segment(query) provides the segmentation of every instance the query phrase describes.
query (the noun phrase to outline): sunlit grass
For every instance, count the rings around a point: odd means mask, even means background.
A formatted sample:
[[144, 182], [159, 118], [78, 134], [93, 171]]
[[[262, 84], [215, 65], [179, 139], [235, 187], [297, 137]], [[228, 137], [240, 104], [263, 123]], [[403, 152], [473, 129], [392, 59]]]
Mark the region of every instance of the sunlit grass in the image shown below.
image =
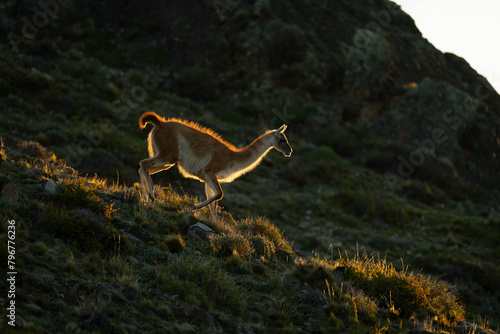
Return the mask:
[[316, 257], [296, 263], [297, 268], [296, 275], [304, 281], [315, 286], [323, 287], [327, 297], [326, 304], [332, 314], [330, 320], [333, 327], [339, 328], [341, 316], [346, 316], [350, 319], [350, 323], [355, 324], [361, 314], [364, 318], [364, 322], [373, 322], [379, 313], [386, 314], [389, 318], [423, 319], [432, 318], [440, 327], [449, 328], [465, 320], [465, 310], [452, 286], [444, 281], [424, 275], [419, 272], [409, 271], [407, 267], [396, 269], [393, 264], [373, 256], [357, 254], [353, 257], [343, 256], [336, 260]]

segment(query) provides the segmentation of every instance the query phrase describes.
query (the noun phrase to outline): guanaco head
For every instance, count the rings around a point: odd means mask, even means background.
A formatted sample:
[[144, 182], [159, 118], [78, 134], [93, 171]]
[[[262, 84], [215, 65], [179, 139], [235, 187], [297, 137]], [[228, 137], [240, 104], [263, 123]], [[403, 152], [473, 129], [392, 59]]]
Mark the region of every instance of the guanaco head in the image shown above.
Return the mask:
[[293, 151], [290, 145], [289, 144], [284, 132], [287, 128], [287, 125], [283, 125], [278, 129], [274, 131], [273, 132], [274, 136], [273, 141], [273, 147], [282, 153], [284, 156], [289, 157]]

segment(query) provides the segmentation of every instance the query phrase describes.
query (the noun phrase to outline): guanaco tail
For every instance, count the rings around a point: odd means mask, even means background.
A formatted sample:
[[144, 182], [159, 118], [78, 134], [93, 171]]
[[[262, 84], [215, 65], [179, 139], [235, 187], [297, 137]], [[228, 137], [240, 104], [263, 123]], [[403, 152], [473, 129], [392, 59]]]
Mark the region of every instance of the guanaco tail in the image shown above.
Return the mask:
[[282, 125], [278, 130], [269, 130], [260, 136], [247, 146], [243, 148], [237, 148], [225, 141], [216, 133], [195, 123], [183, 120], [171, 118], [166, 120], [153, 112], [146, 112], [139, 119], [140, 130], [144, 129], [147, 123], [153, 124], [153, 128], [148, 137], [148, 146], [150, 158], [140, 161], [139, 173], [144, 197], [154, 199], [153, 187], [150, 175], [170, 168], [177, 163], [179, 170], [184, 177], [196, 179], [205, 183], [206, 200], [198, 204], [194, 205], [193, 209], [199, 209], [208, 205], [213, 218], [216, 217], [217, 202], [223, 198], [223, 193], [220, 183], [230, 182], [255, 168], [269, 151], [274, 148], [281, 152], [284, 156], [289, 157], [293, 151], [284, 133], [288, 125]]

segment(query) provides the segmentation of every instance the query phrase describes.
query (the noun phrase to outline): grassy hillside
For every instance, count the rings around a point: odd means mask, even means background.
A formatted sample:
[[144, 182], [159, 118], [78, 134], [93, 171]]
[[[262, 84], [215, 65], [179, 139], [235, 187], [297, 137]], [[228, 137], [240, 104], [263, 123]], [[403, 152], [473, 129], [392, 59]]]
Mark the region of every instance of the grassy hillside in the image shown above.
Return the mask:
[[[156, 188], [158, 201], [146, 203], [141, 199], [137, 184], [131, 187], [110, 184], [99, 178], [82, 177], [40, 146], [32, 143], [21, 145], [20, 150], [2, 147], [2, 176], [15, 184], [19, 198], [16, 203], [4, 197], [0, 200], [2, 221], [2, 259], [6, 259], [8, 221], [15, 220], [16, 304], [17, 319], [15, 331], [3, 319], [2, 330], [6, 332], [50, 333], [62, 330], [72, 332], [133, 333], [149, 332], [176, 333], [206, 333], [310, 333], [355, 331], [368, 332], [436, 331], [442, 328], [449, 331], [478, 333], [486, 330], [466, 321], [467, 313], [455, 287], [444, 281], [409, 269], [402, 263], [393, 264], [384, 259], [364, 253], [298, 257], [281, 230], [263, 216], [237, 220], [224, 210], [216, 222], [208, 221], [208, 209], [192, 214], [189, 208], [197, 199], [176, 192], [169, 188]], [[192, 226], [201, 221], [213, 229], [212, 235], [192, 235]], [[8, 288], [4, 279], [1, 284], [3, 292]], [[53, 182], [57, 187], [53, 190], [47, 187]]]
[[[1, 6], [0, 30], [4, 39], [0, 46], [1, 227], [1, 261], [7, 261], [9, 221], [15, 220], [19, 326], [27, 332], [186, 332], [262, 333], [397, 332], [442, 331], [464, 333], [498, 330], [500, 302], [500, 176], [499, 171], [500, 95], [459, 56], [441, 53], [423, 38], [411, 18], [389, 1], [235, 1], [221, 8], [212, 3], [192, 0], [181, 3], [126, 2], [109, 1], [92, 7], [86, 0], [62, 4], [29, 34], [36, 13], [48, 11], [35, 2], [4, 1]], [[150, 109], [163, 116], [184, 118], [212, 128], [237, 147], [243, 147], [265, 131], [288, 123], [287, 136], [294, 151], [289, 160], [273, 150], [255, 171], [223, 186], [221, 221], [210, 222], [206, 210], [192, 214], [188, 207], [204, 197], [202, 184], [182, 178], [175, 168], [152, 176], [159, 200], [153, 204], [141, 200], [137, 170], [139, 161], [147, 156], [147, 131], [138, 130], [138, 116]], [[209, 238], [200, 238], [193, 226], [200, 221], [215, 231]], [[8, 303], [7, 292], [0, 293], [0, 305]], [[10, 328], [2, 316], [2, 331]], [[8, 287], [6, 279], [1, 281], [2, 292]], [[368, 30], [377, 22], [379, 31]]]

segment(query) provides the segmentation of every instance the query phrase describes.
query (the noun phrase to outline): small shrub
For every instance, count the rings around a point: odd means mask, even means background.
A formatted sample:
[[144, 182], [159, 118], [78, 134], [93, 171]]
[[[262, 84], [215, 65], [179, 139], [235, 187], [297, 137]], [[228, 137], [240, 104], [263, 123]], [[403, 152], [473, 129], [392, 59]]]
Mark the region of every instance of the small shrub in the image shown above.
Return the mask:
[[169, 183], [169, 186], [162, 189], [161, 190], [159, 199], [166, 202], [169, 206], [177, 208], [176, 207], [193, 205], [194, 203], [194, 198], [190, 197], [190, 196], [183, 192], [183, 194], [181, 195], [174, 191], [171, 185]]
[[65, 270], [69, 272], [74, 272], [77, 268], [77, 266], [73, 258], [67, 258], [64, 266]]
[[18, 144], [18, 148], [21, 152], [26, 154], [33, 158], [37, 158], [44, 159], [48, 158], [51, 154], [46, 151], [48, 150], [39, 143], [34, 141], [25, 141]]
[[[331, 288], [327, 280], [326, 282], [327, 289], [325, 290], [326, 311], [330, 316], [329, 321], [330, 325], [337, 327], [342, 327], [345, 325], [356, 325], [360, 320], [364, 323], [373, 324], [376, 322], [376, 317], [379, 310], [376, 301], [367, 296], [361, 291], [353, 288], [347, 284], [340, 287], [337, 285]], [[345, 319], [344, 323], [340, 324], [338, 323], [338, 319]]]
[[0, 164], [1, 166], [2, 162], [7, 160], [8, 158], [7, 154], [6, 154], [5, 150], [1, 149], [3, 150], [0, 150]]
[[100, 253], [94, 252], [83, 260], [84, 264], [86, 265], [86, 269], [94, 275], [96, 275], [100, 272], [104, 270], [104, 262], [102, 257]]
[[76, 216], [69, 210], [64, 208], [60, 209], [55, 208], [52, 204], [48, 204], [45, 210], [44, 217], [45, 223], [49, 230], [57, 236], [65, 241], [71, 242], [79, 247], [90, 249], [98, 247], [99, 245], [98, 241], [87, 233], [88, 228], [88, 224], [83, 218]]
[[164, 241], [161, 243], [162, 249], [167, 250], [173, 253], [179, 253], [185, 248], [185, 244], [183, 240], [181, 235], [170, 235], [166, 236]]
[[335, 125], [324, 129], [318, 129], [317, 139], [313, 142], [317, 145], [325, 145], [333, 148], [334, 152], [338, 153], [341, 157], [352, 157], [363, 148], [363, 143], [356, 134], [349, 131], [344, 127]]
[[317, 259], [319, 258], [311, 258], [306, 261], [302, 260], [295, 263], [295, 273], [294, 273], [297, 277], [311, 286], [320, 289], [324, 288], [325, 281], [335, 284], [336, 278], [334, 274], [336, 269], [336, 264], [328, 261]]
[[204, 102], [212, 100], [216, 97], [218, 90], [218, 84], [217, 77], [207, 70], [199, 68], [190, 68], [185, 70], [176, 80], [176, 87], [181, 95], [198, 102]]
[[339, 156], [337, 154], [334, 149], [328, 146], [320, 146], [306, 153], [304, 157], [307, 162], [313, 162], [318, 160], [322, 160], [333, 163], [337, 165], [344, 165], [345, 161]]
[[267, 44], [267, 50], [271, 66], [276, 67], [283, 65], [291, 64], [305, 60], [308, 50], [308, 46], [304, 32], [301, 28], [295, 25], [284, 25], [284, 24], [276, 29]]
[[405, 210], [405, 206], [403, 202], [392, 194], [388, 195], [380, 192], [363, 189], [358, 189], [342, 188], [335, 197], [335, 199], [340, 206], [346, 211], [369, 220], [378, 219], [384, 220], [390, 224], [396, 226], [400, 226], [411, 220], [408, 216], [409, 212]]
[[235, 234], [223, 233], [218, 235], [213, 236], [209, 236], [209, 240], [212, 251], [215, 255], [222, 256], [229, 256], [235, 254], [244, 257], [248, 256], [254, 253], [255, 251], [250, 242], [247, 238], [240, 234]]
[[255, 218], [248, 218], [242, 221], [239, 225], [241, 231], [250, 235], [257, 236], [261, 236], [268, 239], [278, 246], [283, 242], [282, 234], [278, 227], [271, 223], [270, 221], [263, 217], [259, 217]]
[[168, 304], [169, 303], [164, 302], [160, 302], [156, 307], [154, 310], [155, 313], [163, 319], [164, 319], [171, 320], [169, 321], [175, 320], [175, 315], [174, 313]]
[[[346, 326], [355, 326], [359, 320], [366, 324], [375, 324], [378, 315], [384, 314], [388, 316], [423, 319], [428, 318], [434, 318], [440, 326], [447, 327], [453, 326], [465, 319], [465, 311], [449, 284], [423, 275], [419, 273], [409, 273], [406, 269], [396, 270], [392, 264], [388, 264], [385, 260], [377, 260], [373, 257], [356, 255], [353, 259], [343, 258], [336, 260], [313, 258], [296, 262], [295, 275], [310, 286], [323, 290], [326, 296], [326, 311], [329, 318], [329, 326], [336, 328]], [[344, 322], [340, 326], [339, 319]]]
[[106, 221], [103, 216], [97, 214], [92, 211], [92, 210], [84, 208], [80, 208], [82, 209], [76, 209], [71, 211], [72, 214], [86, 222], [89, 228], [95, 231], [96, 231], [102, 228], [106, 223]]
[[447, 327], [455, 325], [460, 321], [465, 321], [465, 311], [459, 302], [451, 286], [445, 282], [425, 276], [420, 273], [408, 272], [404, 269], [400, 271], [396, 270], [392, 264], [388, 264], [385, 260], [377, 260], [373, 257], [369, 257], [365, 254], [351, 259], [341, 259], [345, 264], [344, 277], [351, 283], [383, 304], [390, 300], [393, 302], [393, 308], [400, 310], [402, 316], [409, 317], [414, 315], [418, 318], [435, 317], [439, 324]]
[[110, 104], [94, 97], [92, 97], [83, 104], [82, 108], [83, 116], [93, 120], [103, 118], [111, 118], [115, 116], [113, 109]]
[[160, 290], [172, 295], [176, 294], [190, 304], [196, 305], [204, 309], [209, 310], [212, 306], [203, 287], [194, 282], [181, 280], [177, 278], [173, 277], [168, 281], [160, 287]]
[[252, 245], [255, 250], [255, 254], [258, 256], [265, 257], [263, 258], [268, 259], [275, 254], [276, 250], [274, 243], [272, 242], [268, 239], [262, 236], [253, 236], [249, 238]]
[[31, 252], [35, 255], [42, 256], [46, 254], [48, 250], [47, 246], [41, 241], [37, 241], [39, 242], [35, 242], [31, 247]]
[[102, 177], [111, 178], [115, 178], [118, 170], [121, 175], [126, 174], [125, 169], [123, 162], [119, 159], [112, 153], [101, 148], [96, 148], [91, 150], [89, 154], [85, 155], [78, 166], [78, 170], [83, 174], [96, 174]]
[[76, 208], [87, 208], [95, 212], [99, 212], [102, 204], [103, 200], [100, 196], [96, 185], [89, 183], [83, 178], [76, 178], [71, 180], [63, 180], [60, 186], [60, 192], [54, 195], [55, 198], [63, 204]]
[[137, 189], [133, 188], [124, 188], [118, 192], [118, 195], [123, 202], [132, 204], [139, 203], [140, 201], [140, 193]]
[[[293, 257], [294, 254], [291, 247], [285, 239], [283, 238], [282, 233], [277, 226], [264, 217], [258, 217], [256, 218], [248, 218], [239, 223], [238, 226], [240, 230], [243, 234], [262, 238], [253, 238], [251, 239], [257, 243], [253, 246], [259, 249], [259, 255], [263, 255], [270, 252], [277, 253], [283, 257]], [[267, 251], [264, 249], [267, 247]]]
[[225, 271], [221, 269], [216, 261], [205, 259], [190, 255], [186, 256], [179, 255], [170, 257], [168, 262], [158, 268], [157, 274], [159, 289], [172, 294], [177, 294], [186, 299], [191, 295], [195, 296], [198, 301], [204, 309], [209, 309], [215, 305], [218, 309], [221, 307], [237, 314], [240, 312], [244, 304], [244, 297], [231, 276]]
[[52, 204], [48, 204], [45, 210], [43, 217], [45, 224], [50, 231], [63, 240], [72, 243], [77, 247], [86, 250], [113, 250], [117, 248], [127, 250], [129, 246], [128, 238], [122, 237], [118, 231], [107, 221], [90, 210], [86, 209], [69, 210], [65, 208], [58, 209]]
[[159, 249], [155, 247], [148, 247], [144, 253], [144, 258], [147, 263], [155, 264], [163, 262], [167, 260], [168, 260], [171, 255], [169, 252]]

